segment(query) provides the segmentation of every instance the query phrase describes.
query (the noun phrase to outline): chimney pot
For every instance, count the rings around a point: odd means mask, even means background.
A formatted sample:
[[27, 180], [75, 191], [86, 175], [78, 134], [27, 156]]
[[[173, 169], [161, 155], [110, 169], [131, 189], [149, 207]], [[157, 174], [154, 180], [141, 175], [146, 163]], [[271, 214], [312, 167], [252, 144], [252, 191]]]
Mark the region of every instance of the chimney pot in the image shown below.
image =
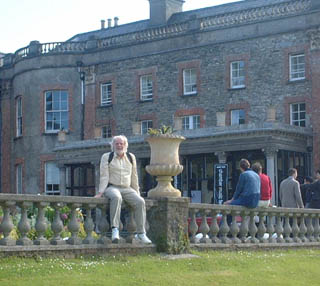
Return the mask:
[[108, 28], [112, 27], [111, 26], [111, 23], [112, 19], [108, 19]]
[[105, 20], [101, 20], [101, 29], [105, 29]]
[[114, 17], [114, 25], [115, 27], [118, 26], [119, 17], [118, 19], [118, 17]]

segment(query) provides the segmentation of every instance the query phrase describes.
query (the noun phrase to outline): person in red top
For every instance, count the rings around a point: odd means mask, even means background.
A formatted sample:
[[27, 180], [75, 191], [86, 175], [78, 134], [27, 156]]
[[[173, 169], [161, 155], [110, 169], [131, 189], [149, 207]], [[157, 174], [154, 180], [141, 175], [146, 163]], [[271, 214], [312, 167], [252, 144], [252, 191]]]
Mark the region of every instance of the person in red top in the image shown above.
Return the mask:
[[259, 207], [266, 207], [271, 206], [272, 189], [272, 185], [270, 177], [267, 175], [262, 173], [262, 168], [261, 164], [257, 162], [252, 165], [252, 170], [256, 172], [259, 175], [261, 183], [260, 196], [260, 200], [258, 206]]

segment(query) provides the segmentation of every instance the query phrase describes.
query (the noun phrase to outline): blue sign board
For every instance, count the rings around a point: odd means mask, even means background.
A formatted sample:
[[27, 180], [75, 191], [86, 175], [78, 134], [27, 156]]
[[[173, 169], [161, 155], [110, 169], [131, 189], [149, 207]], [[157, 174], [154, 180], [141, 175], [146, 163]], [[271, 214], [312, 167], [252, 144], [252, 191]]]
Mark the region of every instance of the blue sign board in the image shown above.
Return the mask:
[[222, 204], [227, 200], [228, 196], [228, 165], [226, 164], [215, 164], [214, 167], [214, 203], [217, 204]]

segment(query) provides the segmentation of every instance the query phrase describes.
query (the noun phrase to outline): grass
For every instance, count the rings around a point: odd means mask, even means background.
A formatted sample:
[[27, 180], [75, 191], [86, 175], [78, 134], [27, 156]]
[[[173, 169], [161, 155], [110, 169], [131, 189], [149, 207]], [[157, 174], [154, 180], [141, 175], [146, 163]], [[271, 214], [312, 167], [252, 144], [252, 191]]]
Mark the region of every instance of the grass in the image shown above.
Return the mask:
[[127, 256], [117, 256], [105, 258], [96, 257], [73, 259], [51, 258], [16, 258], [12, 257], [0, 259], [0, 285], [47, 285], [99, 285], [126, 286], [161, 285], [188, 286], [199, 285], [217, 286], [221, 285], [244, 286], [292, 285], [297, 286], [309, 285], [307, 286], [319, 285], [320, 277], [320, 249], [300, 249], [298, 250], [249, 251], [225, 251], [193, 252], [200, 257], [171, 260], [161, 255]]

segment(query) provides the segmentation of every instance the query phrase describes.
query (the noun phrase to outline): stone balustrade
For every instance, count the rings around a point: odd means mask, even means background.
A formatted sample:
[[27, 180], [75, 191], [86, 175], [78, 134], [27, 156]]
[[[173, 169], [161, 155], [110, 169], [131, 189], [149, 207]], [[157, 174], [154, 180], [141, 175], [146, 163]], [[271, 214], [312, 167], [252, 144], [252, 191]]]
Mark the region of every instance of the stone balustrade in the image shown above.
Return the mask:
[[[255, 248], [294, 247], [307, 246], [311, 247], [320, 246], [320, 228], [319, 224], [320, 210], [312, 209], [292, 209], [276, 207], [250, 209], [238, 206], [232, 206], [189, 203], [189, 198], [158, 198], [154, 200], [146, 200], [147, 214], [147, 225], [148, 235], [155, 244], [149, 245], [138, 244], [134, 238], [136, 227], [132, 210], [124, 204], [124, 208], [128, 211], [120, 233], [121, 237], [119, 244], [113, 244], [110, 239], [110, 226], [106, 215], [97, 216], [93, 210], [106, 214], [109, 209], [109, 204], [107, 199], [84, 197], [33, 195], [0, 194], [0, 206], [3, 214], [0, 225], [0, 256], [9, 254], [29, 253], [48, 251], [55, 253], [62, 252], [88, 251], [92, 253], [109, 253], [116, 250], [128, 253], [147, 250], [155, 251], [157, 246], [162, 251], [188, 251], [188, 245], [196, 248], [217, 249], [235, 247]], [[61, 209], [66, 205], [71, 212], [66, 226], [61, 217]], [[46, 211], [49, 206], [52, 211], [52, 216], [49, 220]], [[64, 230], [68, 230], [68, 237], [62, 239], [61, 235]], [[79, 221], [79, 209], [85, 214], [83, 219]], [[30, 217], [30, 208], [34, 210], [35, 217]], [[48, 240], [47, 232], [51, 228], [51, 235]], [[30, 232], [34, 232], [33, 239], [30, 238]], [[14, 231], [18, 231], [18, 235], [12, 235]], [[99, 229], [97, 233], [92, 231]]]
[[[1, 246], [23, 246], [27, 247], [33, 245], [45, 246], [48, 245], [85, 245], [100, 244], [104, 245], [111, 244], [109, 234], [110, 226], [105, 215], [100, 215], [100, 219], [94, 220], [92, 216], [92, 210], [98, 210], [102, 214], [106, 214], [109, 210], [109, 204], [107, 199], [83, 197], [57, 196], [35, 195], [0, 194], [0, 205], [3, 211], [3, 215], [0, 226], [0, 231], [2, 234], [0, 241], [0, 253], [1, 251]], [[125, 236], [120, 239], [120, 244], [134, 244], [134, 234], [136, 227], [133, 217], [133, 210], [127, 206], [123, 206], [128, 210], [128, 217], [122, 223], [120, 230], [125, 230]], [[60, 235], [64, 228], [64, 225], [61, 216], [61, 210], [64, 206], [68, 206], [70, 213], [69, 221], [66, 227], [71, 234], [67, 239], [63, 239]], [[79, 212], [80, 208], [84, 216], [83, 225], [86, 237], [82, 240], [78, 234], [80, 229]], [[14, 228], [13, 220], [18, 218], [17, 229], [20, 235], [17, 241], [10, 235]], [[50, 223], [45, 215], [45, 211], [48, 206], [54, 209], [54, 217]], [[36, 216], [34, 225], [32, 226], [31, 218], [27, 215], [30, 208], [35, 209]], [[46, 240], [45, 233], [50, 226], [53, 233], [51, 240]], [[32, 240], [27, 236], [33, 226], [36, 234], [36, 239]], [[146, 210], [155, 205], [155, 201], [146, 200]], [[94, 230], [99, 229], [99, 235], [97, 239], [92, 236]]]
[[320, 210], [312, 209], [293, 209], [277, 207], [261, 208], [257, 208], [251, 209], [238, 206], [212, 205], [208, 204], [189, 204], [189, 211], [190, 215], [189, 222], [190, 244], [206, 244], [214, 248], [223, 245], [235, 245], [252, 244], [266, 247], [269, 245], [289, 246], [306, 245], [320, 245], [320, 229], [319, 224]]

